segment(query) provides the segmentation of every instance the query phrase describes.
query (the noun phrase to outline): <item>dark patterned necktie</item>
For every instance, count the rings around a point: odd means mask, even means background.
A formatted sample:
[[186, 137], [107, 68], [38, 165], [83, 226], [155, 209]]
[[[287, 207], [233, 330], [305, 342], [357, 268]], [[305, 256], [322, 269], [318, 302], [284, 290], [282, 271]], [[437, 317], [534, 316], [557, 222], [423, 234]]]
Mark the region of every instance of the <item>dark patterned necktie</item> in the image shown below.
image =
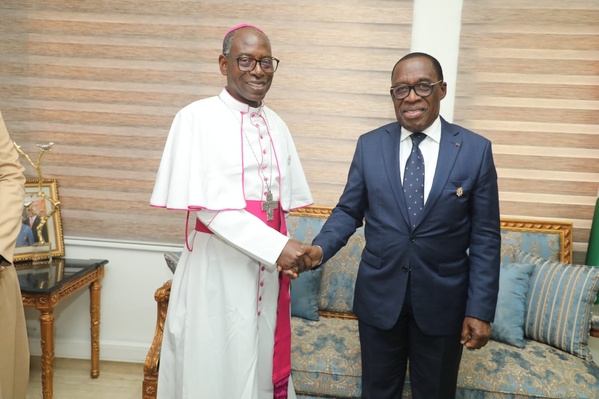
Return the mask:
[[410, 137], [412, 141], [412, 150], [407, 160], [404, 172], [403, 186], [405, 199], [409, 217], [410, 224], [414, 229], [419, 214], [422, 210], [424, 205], [424, 158], [418, 146], [426, 137], [425, 133], [413, 133]]

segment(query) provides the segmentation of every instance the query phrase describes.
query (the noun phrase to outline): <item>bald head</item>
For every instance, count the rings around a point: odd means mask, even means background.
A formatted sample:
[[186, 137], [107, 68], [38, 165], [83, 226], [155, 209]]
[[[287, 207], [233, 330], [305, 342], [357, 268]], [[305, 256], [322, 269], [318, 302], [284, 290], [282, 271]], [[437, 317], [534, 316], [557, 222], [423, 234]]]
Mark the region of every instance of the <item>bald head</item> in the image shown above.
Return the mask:
[[252, 29], [260, 32], [268, 41], [268, 37], [265, 35], [263, 30], [254, 25], [248, 24], [241, 24], [231, 28], [227, 31], [223, 40], [223, 45], [222, 52], [225, 56], [229, 55], [233, 41], [233, 39], [237, 31], [247, 29]]
[[406, 55], [401, 58], [394, 66], [392, 70], [392, 78], [396, 69], [399, 64], [405, 61], [416, 58], [425, 58], [429, 60], [432, 64], [435, 70], [437, 79], [440, 80], [444, 80], [443, 73], [441, 65], [438, 60], [434, 57], [426, 53], [418, 52], [414, 52]]

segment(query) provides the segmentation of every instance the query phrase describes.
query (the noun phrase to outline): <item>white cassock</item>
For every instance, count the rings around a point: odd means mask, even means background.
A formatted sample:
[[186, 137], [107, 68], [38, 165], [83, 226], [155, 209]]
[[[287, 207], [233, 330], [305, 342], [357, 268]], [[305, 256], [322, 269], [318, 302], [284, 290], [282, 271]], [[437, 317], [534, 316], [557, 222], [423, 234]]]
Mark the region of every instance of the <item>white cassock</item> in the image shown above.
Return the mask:
[[[289, 238], [269, 227], [257, 217], [245, 210], [246, 200], [264, 200], [269, 189], [284, 211], [309, 205], [313, 202], [291, 135], [285, 123], [268, 107], [253, 108], [236, 100], [224, 88], [220, 95], [195, 102], [182, 109], [174, 119], [165, 148], [151, 200], [152, 206], [193, 211], [189, 223], [190, 233], [173, 279], [161, 353], [157, 399], [273, 399], [272, 381], [274, 336], [279, 285], [276, 261]], [[195, 214], [214, 234], [193, 231]], [[289, 382], [289, 398], [295, 398], [294, 386]]]

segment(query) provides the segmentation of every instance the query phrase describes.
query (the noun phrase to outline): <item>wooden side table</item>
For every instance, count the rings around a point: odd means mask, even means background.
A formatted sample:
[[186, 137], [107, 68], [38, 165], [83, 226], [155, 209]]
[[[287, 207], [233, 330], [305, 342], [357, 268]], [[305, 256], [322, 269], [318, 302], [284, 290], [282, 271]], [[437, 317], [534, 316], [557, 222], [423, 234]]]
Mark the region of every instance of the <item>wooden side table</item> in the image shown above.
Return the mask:
[[54, 310], [63, 299], [86, 287], [90, 289], [91, 343], [91, 377], [96, 379], [99, 375], [99, 356], [100, 342], [99, 338], [100, 326], [100, 300], [101, 286], [100, 282], [104, 275], [104, 265], [109, 262], [105, 260], [88, 260], [61, 258], [54, 258], [50, 260], [29, 262], [20, 262], [15, 265], [22, 293], [23, 305], [27, 307], [34, 307], [40, 311], [42, 378], [43, 399], [53, 399], [54, 351]]

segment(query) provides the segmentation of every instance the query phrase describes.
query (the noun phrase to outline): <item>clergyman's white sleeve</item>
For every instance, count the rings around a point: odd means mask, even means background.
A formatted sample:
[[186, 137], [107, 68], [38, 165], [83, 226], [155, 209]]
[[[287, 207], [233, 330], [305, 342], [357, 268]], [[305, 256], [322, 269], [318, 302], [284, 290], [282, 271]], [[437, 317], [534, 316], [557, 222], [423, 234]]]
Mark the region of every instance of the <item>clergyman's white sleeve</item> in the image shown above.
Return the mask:
[[244, 210], [230, 210], [212, 211], [204, 209], [196, 213], [198, 217], [212, 232], [232, 246], [264, 265], [269, 272], [276, 272], [276, 261], [283, 250], [289, 239], [287, 236], [268, 226], [261, 220], [254, 215]]

